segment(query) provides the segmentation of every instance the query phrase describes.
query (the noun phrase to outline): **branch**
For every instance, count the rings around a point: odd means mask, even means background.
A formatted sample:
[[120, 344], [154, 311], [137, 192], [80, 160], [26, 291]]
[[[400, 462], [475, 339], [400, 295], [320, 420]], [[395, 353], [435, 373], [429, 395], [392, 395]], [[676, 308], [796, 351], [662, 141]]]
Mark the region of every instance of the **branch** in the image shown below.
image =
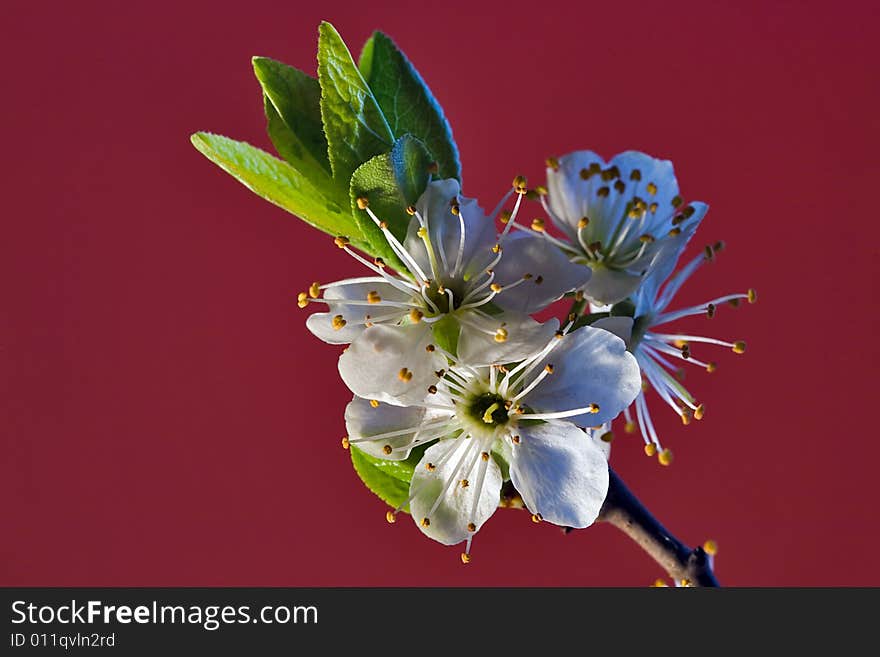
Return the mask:
[[[720, 586], [713, 572], [711, 556], [700, 546], [692, 550], [674, 536], [653, 517], [613, 470], [609, 468], [610, 479], [608, 493], [598, 518], [616, 527], [632, 539], [646, 552], [677, 582], [696, 587], [716, 587]], [[506, 508], [526, 509], [523, 500], [508, 481], [503, 488], [500, 506]], [[567, 534], [572, 528], [565, 528]]]
[[610, 467], [610, 480], [608, 493], [598, 519], [614, 526], [627, 535], [652, 557], [676, 582], [699, 587], [720, 587], [712, 568], [712, 559], [701, 546], [691, 549], [681, 542], [656, 520]]

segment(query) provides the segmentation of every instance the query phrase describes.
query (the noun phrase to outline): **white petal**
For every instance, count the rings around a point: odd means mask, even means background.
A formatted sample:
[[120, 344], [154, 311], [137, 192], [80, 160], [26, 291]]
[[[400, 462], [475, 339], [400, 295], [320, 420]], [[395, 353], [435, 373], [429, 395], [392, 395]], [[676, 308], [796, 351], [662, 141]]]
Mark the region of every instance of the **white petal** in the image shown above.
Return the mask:
[[570, 237], [577, 244], [577, 223], [586, 215], [587, 201], [593, 197], [601, 179], [597, 176], [592, 176], [585, 181], [581, 176], [581, 170], [588, 170], [591, 165], [597, 164], [604, 169], [606, 165], [603, 159], [593, 151], [577, 151], [559, 158], [559, 168], [555, 170], [551, 168], [547, 169], [548, 194], [547, 199], [553, 215], [554, 223]]
[[[673, 212], [672, 199], [679, 194], [679, 187], [676, 179], [672, 162], [668, 160], [662, 160], [638, 151], [627, 151], [617, 155], [609, 162], [609, 166], [617, 166], [620, 173], [620, 178], [627, 186], [627, 196], [637, 195], [649, 203], [656, 202], [658, 206], [657, 216], [668, 216]], [[653, 183], [657, 191], [653, 194], [649, 193], [648, 188]], [[632, 180], [633, 172], [637, 170], [640, 180]]]
[[628, 343], [632, 335], [633, 322], [633, 318], [626, 316], [613, 316], [611, 317], [603, 318], [595, 321], [590, 324], [591, 327], [608, 331], [620, 338], [625, 342]]
[[[345, 412], [346, 431], [353, 445], [374, 457], [391, 460], [403, 460], [409, 456], [413, 439], [425, 419], [425, 409], [414, 406], [392, 406], [384, 403], [374, 407], [368, 400], [355, 396], [347, 406]], [[375, 441], [361, 441], [360, 439], [381, 434], [408, 430], [406, 434], [382, 438]], [[389, 446], [393, 449], [390, 454], [385, 451], [385, 446]]]
[[597, 517], [607, 494], [609, 482], [609, 474], [606, 456], [588, 435], [569, 422], [550, 421], [541, 424], [519, 427], [520, 442], [514, 446], [511, 467], [511, 480], [530, 511], [541, 515], [543, 519], [561, 526], [584, 528], [593, 523]]
[[[382, 401], [397, 405], [419, 404], [428, 396], [428, 387], [437, 382], [436, 371], [446, 367], [446, 359], [436, 350], [427, 350], [432, 341], [430, 326], [425, 322], [399, 326], [375, 325], [366, 329], [345, 351], [340, 357], [338, 367], [342, 379], [355, 395], [368, 399]], [[400, 375], [407, 373], [413, 375], [407, 380]]]
[[502, 290], [493, 300], [500, 307], [528, 314], [536, 313], [569, 292], [582, 288], [590, 278], [592, 272], [589, 267], [572, 263], [562, 251], [544, 238], [526, 233], [520, 232], [506, 236], [501, 243], [503, 249], [501, 261], [494, 267], [495, 281], [505, 287], [521, 280], [527, 274], [529, 278], [508, 291]]
[[634, 400], [641, 388], [641, 380], [638, 363], [633, 355], [626, 351], [626, 345], [620, 338], [607, 331], [587, 326], [565, 336], [559, 346], [545, 357], [541, 366], [535, 369], [535, 375], [539, 374], [545, 364], [553, 364], [553, 372], [523, 398], [523, 403], [538, 413], [562, 412], [587, 407], [591, 404], [599, 405], [599, 412], [581, 414], [566, 419], [582, 426], [596, 426], [613, 419]]
[[[499, 503], [502, 480], [500, 469], [491, 456], [488, 461], [483, 461], [479, 454], [484, 448], [475, 438], [455, 440], [444, 440], [428, 448], [416, 469], [411, 484], [411, 490], [415, 495], [410, 503], [410, 510], [414, 520], [424, 534], [445, 545], [453, 545], [468, 539], [474, 533], [468, 531], [468, 522], [474, 522], [477, 531], [494, 512]], [[480, 469], [485, 469], [482, 486], [478, 488]], [[471, 516], [476, 495], [479, 495], [475, 516]], [[463, 488], [459, 482], [467, 478], [469, 485]], [[442, 494], [439, 505], [431, 512], [437, 500]], [[428, 463], [434, 464], [434, 469], [430, 470], [426, 467]], [[426, 527], [422, 520], [427, 517], [430, 522]]]
[[595, 445], [603, 454], [607, 460], [610, 460], [611, 448], [611, 441], [602, 440], [602, 436], [612, 432], [611, 422], [607, 422], [599, 427], [587, 430], [587, 434]]
[[[396, 321], [409, 313], [406, 309], [383, 307], [379, 305], [366, 305], [332, 304], [327, 312], [314, 313], [307, 318], [306, 326], [316, 337], [331, 344], [349, 344], [363, 332], [365, 319], [368, 314], [373, 317], [397, 313], [398, 317], [392, 321]], [[323, 295], [325, 299], [338, 299], [366, 301], [368, 292], [373, 291], [377, 292], [383, 301], [408, 302], [412, 297], [387, 282], [353, 283], [326, 288]], [[333, 328], [333, 318], [340, 314], [345, 321], [345, 325], [339, 329]], [[315, 303], [324, 306], [320, 302]]]
[[642, 279], [640, 275], [628, 273], [624, 271], [613, 270], [599, 265], [593, 271], [593, 275], [583, 290], [585, 294], [592, 302], [603, 305], [608, 305], [616, 303], [628, 297], [636, 291]]
[[[487, 319], [473, 313], [460, 313], [459, 318], [461, 329], [457, 350], [458, 361], [472, 366], [510, 363], [521, 360], [540, 351], [553, 336], [559, 327], [559, 322], [554, 317], [542, 324], [525, 315], [509, 312]], [[506, 340], [499, 342], [495, 336], [499, 329], [506, 331]]]

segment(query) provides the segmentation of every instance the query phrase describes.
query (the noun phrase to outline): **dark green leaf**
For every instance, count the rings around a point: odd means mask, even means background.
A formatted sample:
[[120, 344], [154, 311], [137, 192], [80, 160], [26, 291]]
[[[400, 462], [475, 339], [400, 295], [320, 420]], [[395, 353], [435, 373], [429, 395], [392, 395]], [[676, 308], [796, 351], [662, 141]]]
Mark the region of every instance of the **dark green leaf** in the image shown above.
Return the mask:
[[327, 152], [328, 148], [322, 125], [320, 103], [321, 90], [317, 80], [294, 68], [268, 58], [254, 57], [252, 61], [255, 73], [267, 99], [266, 108], [270, 137], [279, 153], [299, 171], [319, 184], [330, 177], [331, 169]]
[[383, 257], [388, 264], [399, 269], [399, 262], [384, 236], [367, 213], [358, 207], [357, 199], [364, 196], [368, 199], [370, 210], [381, 220], [386, 222], [393, 235], [402, 241], [405, 237], [411, 217], [406, 210], [407, 206], [415, 204], [429, 182], [430, 176], [429, 172], [430, 156], [422, 143], [413, 137], [406, 135], [395, 142], [391, 152], [374, 157], [359, 167], [352, 176], [350, 189], [352, 210], [362, 232], [371, 244], [372, 252]]
[[457, 147], [452, 137], [451, 129], [440, 106], [419, 73], [389, 37], [380, 32], [375, 32], [364, 46], [359, 62], [360, 71], [368, 83], [394, 134], [399, 135], [410, 133], [423, 141], [439, 165], [440, 178], [460, 178], [460, 165]]
[[328, 146], [328, 152], [334, 178], [347, 181], [358, 166], [375, 156], [388, 151], [394, 142], [394, 136], [380, 108], [369, 87], [361, 75], [341, 37], [329, 23], [323, 22], [319, 27], [318, 74], [321, 90], [321, 113]]
[[[366, 486], [370, 490], [389, 505], [395, 508], [404, 503], [409, 495], [409, 484], [415, 469], [427, 446], [422, 446], [413, 450], [408, 459], [401, 461], [393, 461], [376, 458], [352, 446], [350, 451], [352, 463], [357, 473]], [[403, 510], [408, 512], [407, 506]]]
[[350, 211], [350, 207], [341, 205], [326, 197], [323, 191], [315, 187], [311, 182], [285, 162], [244, 142], [236, 141], [223, 136], [200, 132], [191, 136], [192, 144], [207, 157], [261, 197], [298, 216], [308, 223], [332, 235], [347, 235], [354, 245], [369, 251]]

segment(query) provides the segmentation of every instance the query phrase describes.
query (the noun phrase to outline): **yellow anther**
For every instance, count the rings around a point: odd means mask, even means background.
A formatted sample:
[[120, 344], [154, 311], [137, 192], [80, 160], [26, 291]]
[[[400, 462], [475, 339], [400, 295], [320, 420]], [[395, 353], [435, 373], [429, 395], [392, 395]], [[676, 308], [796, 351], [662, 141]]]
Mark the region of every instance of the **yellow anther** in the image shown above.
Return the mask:
[[430, 526], [430, 520], [428, 517], [424, 517], [421, 521], [421, 526], [426, 528]]
[[390, 524], [394, 524], [396, 521], [396, 515], [392, 510], [391, 512], [390, 510], [386, 512], [386, 521]]
[[566, 334], [562, 331], [558, 330], [554, 332], [554, 338], [558, 340], [561, 340], [565, 335]]
[[349, 238], [344, 236], [336, 236], [334, 240], [335, 245], [340, 248], [344, 248], [348, 246], [350, 242]]
[[647, 392], [650, 386], [646, 380], [642, 380], [641, 387], [641, 388], [643, 392]]
[[743, 341], [738, 341], [733, 344], [732, 350], [737, 354], [743, 354], [746, 349], [746, 343]]
[[546, 228], [544, 219], [540, 218], [536, 218], [532, 220], [531, 225], [532, 230], [539, 232], [545, 232]]
[[525, 194], [527, 191], [527, 179], [523, 176], [519, 175], [514, 178], [512, 184], [513, 188], [516, 193], [521, 194]]
[[415, 215], [416, 211], [416, 210], [415, 206], [410, 205], [406, 207], [406, 211], [410, 216]]
[[432, 472], [436, 470], [436, 465], [431, 462], [427, 462], [425, 466], [427, 471]]
[[688, 345], [687, 341], [678, 339], [673, 341], [673, 343], [677, 348], [681, 349], [687, 347]]
[[342, 315], [335, 315], [331, 321], [331, 325], [334, 330], [339, 330], [343, 328], [347, 323], [345, 319], [344, 319]]
[[680, 235], [682, 231], [680, 227], [676, 227], [671, 229], [668, 233], [669, 236], [674, 237]]
[[644, 234], [639, 237], [640, 242], [645, 243], [652, 243], [655, 241], [655, 237], [652, 235], [648, 234]]
[[544, 371], [549, 374], [552, 374], [554, 370], [554, 366], [552, 364], [548, 364], [544, 366]]
[[607, 443], [611, 443], [614, 439], [614, 433], [610, 431], [604, 433], [600, 436], [600, 440]]
[[463, 564], [469, 564], [471, 561], [471, 555], [467, 553], [461, 553], [460, 557]]
[[753, 304], [757, 302], [757, 294], [756, 290], [752, 288], [747, 291], [747, 299], [750, 304]]
[[499, 214], [499, 221], [503, 224], [507, 224], [510, 220], [512, 216], [512, 212], [508, 210], [502, 210]]
[[658, 204], [656, 202], [652, 202], [648, 207], [649, 211], [653, 214], [655, 214], [658, 208]]
[[631, 434], [635, 432], [637, 427], [634, 421], [629, 421], [625, 423], [624, 430], [626, 433]]
[[703, 549], [708, 555], [713, 556], [717, 555], [718, 551], [718, 545], [716, 541], [711, 539], [707, 539], [703, 545]]
[[393, 452], [393, 447], [389, 444], [385, 444], [382, 449], [384, 454], [389, 455]]
[[431, 344], [427, 344], [425, 348], [426, 352], [432, 353], [437, 350], [436, 349], [435, 345]]
[[502, 291], [503, 287], [503, 286], [497, 283], [493, 283], [489, 286], [492, 291], [497, 293]]
[[476, 532], [477, 528], [475, 524], [476, 523], [471, 522], [467, 524], [467, 528], [468, 532], [472, 532], [470, 533]]
[[686, 426], [690, 425], [691, 421], [691, 413], [687, 410], [681, 411], [680, 417], [683, 425]]
[[683, 587], [691, 587], [691, 583], [689, 579], [683, 578], [680, 581], [680, 586]]
[[514, 444], [519, 444], [521, 441], [521, 437], [518, 435], [513, 435], [511, 439]]
[[673, 208], [677, 208], [681, 205], [683, 201], [681, 197], [677, 195], [672, 199], [671, 204]]
[[453, 204], [450, 209], [451, 212], [454, 216], [458, 216], [460, 213], [460, 206], [457, 204]]
[[428, 236], [428, 232], [426, 228], [424, 227], [420, 227], [417, 232], [418, 237], [424, 239]]
[[533, 190], [537, 196], [545, 196], [549, 193], [546, 187], [542, 185], [537, 185]]
[[581, 230], [585, 228], [589, 225], [590, 221], [588, 217], [584, 216], [578, 222], [578, 229]]
[[655, 183], [651, 182], [649, 182], [646, 188], [649, 194], [654, 195], [656, 195], [657, 191], [657, 187]]
[[488, 461], [490, 457], [490, 456], [489, 452], [482, 451], [484, 452], [481, 453], [481, 457], [483, 461]]
[[371, 407], [376, 408], [380, 405], [380, 402], [377, 400], [373, 399], [369, 402], [371, 406]]
[[553, 157], [548, 157], [546, 160], [546, 166], [554, 171], [558, 171], [559, 167], [559, 162], [557, 158]]
[[664, 448], [658, 455], [658, 460], [660, 464], [664, 466], [670, 466], [673, 460], [673, 455], [672, 451], [668, 448]]
[[460, 486], [463, 488], [467, 488], [469, 486], [469, 482], [468, 479], [462, 479], [460, 482]]
[[430, 385], [427, 389], [428, 393], [431, 394], [436, 394], [438, 390], [438, 388], [434, 385]]
[[380, 221], [379, 224], [378, 223], [380, 229], [385, 230], [388, 228], [388, 224], [387, 221]]
[[659, 578], [652, 583], [651, 587], [657, 588], [661, 588], [668, 587], [668, 585], [663, 579]]
[[705, 404], [699, 404], [693, 413], [696, 420], [702, 420], [705, 414]]
[[361, 210], [365, 210], [369, 206], [369, 202], [366, 196], [360, 196], [356, 200], [357, 207]]
[[309, 298], [306, 292], [300, 292], [297, 297], [297, 304], [299, 308], [305, 308], [309, 302]]
[[346, 436], [341, 439], [341, 444], [344, 450], [345, 449], [349, 449], [350, 445], [350, 441], [348, 437]]
[[380, 303], [382, 299], [378, 292], [374, 290], [367, 292], [367, 299], [368, 303], [373, 304]]
[[714, 362], [708, 362], [706, 366], [706, 371], [709, 373], [714, 373], [717, 369], [717, 364]]
[[655, 455], [657, 451], [656, 447], [653, 443], [649, 443], [645, 445], [644, 450], [646, 455], [650, 457]]
[[311, 284], [308, 291], [311, 298], [318, 298], [320, 294], [320, 283], [316, 281]]
[[595, 414], [599, 413], [600, 409], [599, 405], [595, 403], [591, 403], [588, 407], [590, 413]]
[[404, 382], [408, 382], [412, 379], [413, 375], [411, 371], [410, 371], [406, 367], [399, 369], [398, 376], [399, 379]]
[[499, 244], [495, 244], [491, 249], [493, 253], [497, 254], [497, 253], [501, 252], [502, 248]]
[[507, 341], [508, 337], [508, 331], [503, 327], [499, 327], [496, 331], [494, 335], [495, 341], [500, 343]]
[[410, 310], [409, 315], [410, 321], [413, 323], [419, 323], [423, 317], [424, 313], [417, 309], [414, 308]]
[[539, 513], [536, 513], [532, 514], [531, 519], [533, 523], [540, 523], [543, 519], [542, 515]]
[[377, 256], [374, 260], [374, 264], [378, 267], [383, 269], [386, 265], [386, 264], [383, 258]]

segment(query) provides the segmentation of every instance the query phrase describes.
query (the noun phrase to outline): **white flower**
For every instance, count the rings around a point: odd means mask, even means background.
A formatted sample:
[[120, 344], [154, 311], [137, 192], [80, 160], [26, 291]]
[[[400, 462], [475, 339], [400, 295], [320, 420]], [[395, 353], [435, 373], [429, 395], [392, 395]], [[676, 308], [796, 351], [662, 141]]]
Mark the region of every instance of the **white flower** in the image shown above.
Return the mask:
[[[500, 454], [509, 465], [510, 479], [535, 519], [575, 528], [587, 527], [596, 519], [607, 492], [608, 481], [606, 424], [633, 401], [639, 390], [638, 364], [621, 339], [606, 331], [587, 327], [566, 335], [559, 331], [542, 349], [515, 365], [470, 366], [459, 363], [437, 373], [425, 401], [407, 406], [392, 406], [355, 397], [345, 410], [349, 443], [379, 458], [397, 460], [406, 459], [414, 447], [435, 442], [425, 451], [412, 478], [409, 498], [387, 517], [391, 523], [407, 504], [416, 523], [426, 535], [448, 546], [467, 540], [463, 561], [468, 562], [472, 536], [498, 507], [503, 473], [493, 453]], [[603, 427], [594, 434], [578, 427]]]
[[[517, 199], [513, 212], [504, 215], [507, 224], [500, 237], [496, 232], [494, 218], [486, 216], [475, 200], [459, 197], [459, 184], [453, 179], [431, 182], [411, 212], [412, 219], [402, 244], [362, 198], [358, 203], [381, 230], [406, 270], [394, 274], [381, 259], [369, 260], [353, 251], [345, 238], [336, 238], [337, 245], [372, 271], [372, 276], [343, 280], [325, 285], [316, 284], [298, 297], [301, 306], [316, 302], [327, 304], [330, 310], [309, 316], [307, 326], [314, 334], [328, 343], [352, 344], [339, 361], [340, 373], [353, 392], [362, 397], [399, 403], [416, 400], [409, 393], [416, 390], [423, 395], [435, 372], [447, 363], [431, 330], [439, 321], [452, 316], [460, 329], [455, 356], [473, 364], [514, 361], [526, 356], [551, 336], [559, 324], [539, 324], [528, 316], [582, 285], [590, 278], [583, 268], [572, 264], [553, 245], [528, 234], [510, 234], [525, 188], [524, 178], [515, 180]], [[350, 368], [349, 361], [381, 353], [372, 369]]]
[[[661, 399], [679, 415], [686, 426], [693, 418], [701, 420], [706, 410], [679, 380], [680, 371], [673, 361], [681, 360], [713, 372], [718, 368], [715, 363], [698, 360], [691, 353], [691, 343], [716, 345], [729, 348], [737, 354], [745, 353], [744, 341], [731, 342], [703, 336], [675, 333], [662, 333], [656, 330], [660, 326], [685, 317], [704, 314], [711, 319], [719, 306], [726, 303], [735, 306], [743, 300], [753, 303], [758, 299], [755, 290], [722, 296], [703, 303], [670, 312], [668, 306], [687, 279], [705, 262], [713, 259], [724, 244], [718, 243], [714, 247], [708, 246], [702, 254], [696, 257], [666, 281], [662, 270], [649, 275], [632, 299], [635, 305], [634, 319], [629, 317], [610, 317], [595, 321], [590, 325], [610, 331], [627, 341], [628, 347], [635, 355], [644, 378], [644, 388], [652, 387]], [[663, 448], [651, 419], [643, 390], [634, 401], [635, 418], [640, 429], [649, 455], [657, 453], [662, 464], [668, 465], [672, 458], [671, 450]], [[628, 407], [624, 412], [628, 431], [635, 431], [636, 422]]]
[[678, 257], [707, 211], [707, 205], [699, 202], [683, 203], [671, 162], [654, 158], [641, 152], [629, 151], [617, 155], [607, 164], [592, 151], [577, 151], [557, 159], [549, 158], [547, 172], [547, 193], [541, 200], [552, 221], [565, 235], [567, 240], [554, 239], [545, 233], [546, 239], [558, 245], [572, 260], [593, 269], [593, 276], [584, 288], [584, 293], [592, 302], [602, 305], [615, 303], [633, 294], [646, 274]]

